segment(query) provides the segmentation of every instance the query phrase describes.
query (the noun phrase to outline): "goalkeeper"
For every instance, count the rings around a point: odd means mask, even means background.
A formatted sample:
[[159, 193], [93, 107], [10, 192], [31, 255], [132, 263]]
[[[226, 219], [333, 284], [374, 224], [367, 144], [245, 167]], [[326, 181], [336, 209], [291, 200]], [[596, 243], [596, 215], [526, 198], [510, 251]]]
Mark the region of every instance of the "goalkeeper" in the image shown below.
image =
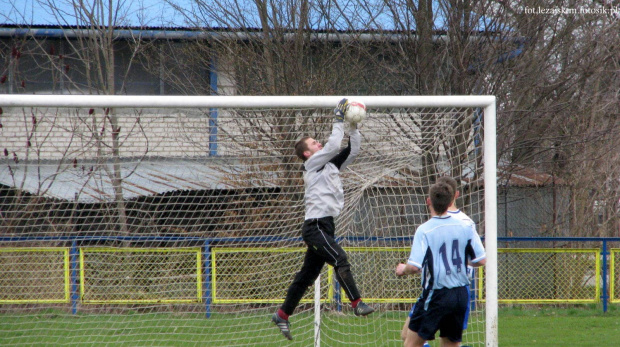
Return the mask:
[[325, 263], [333, 266], [338, 281], [352, 304], [355, 315], [365, 316], [375, 311], [361, 300], [361, 296], [355, 282], [346, 253], [335, 240], [335, 219], [344, 207], [344, 194], [340, 174], [358, 155], [361, 143], [361, 135], [356, 125], [350, 124], [350, 138], [347, 148], [339, 149], [344, 136], [344, 114], [349, 106], [346, 98], [340, 101], [334, 111], [335, 120], [330, 137], [324, 148], [317, 140], [310, 137], [304, 137], [295, 144], [295, 154], [304, 161], [305, 203], [305, 220], [302, 227], [302, 237], [308, 248], [301, 268], [290, 285], [284, 302], [278, 311], [271, 317], [286, 338], [292, 340], [288, 318], [292, 314], [309, 286], [311, 286], [319, 275]]

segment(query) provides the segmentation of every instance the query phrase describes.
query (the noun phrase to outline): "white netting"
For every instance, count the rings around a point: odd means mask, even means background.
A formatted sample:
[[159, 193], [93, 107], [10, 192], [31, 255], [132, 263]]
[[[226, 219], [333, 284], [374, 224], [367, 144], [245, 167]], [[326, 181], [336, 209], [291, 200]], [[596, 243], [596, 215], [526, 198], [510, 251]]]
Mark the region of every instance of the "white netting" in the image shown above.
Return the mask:
[[[0, 201], [2, 240], [0, 251], [0, 343], [10, 345], [53, 344], [88, 345], [95, 344], [245, 346], [282, 345], [285, 341], [269, 318], [283, 300], [289, 283], [302, 264], [304, 248], [299, 232], [304, 218], [302, 164], [293, 154], [294, 143], [305, 134], [324, 142], [332, 130], [332, 108], [295, 107], [226, 109], [194, 108], [162, 109], [4, 108], [1, 119]], [[396, 263], [406, 261], [415, 229], [428, 218], [425, 202], [428, 187], [438, 176], [449, 175], [459, 180], [461, 197], [456, 203], [476, 222], [480, 235], [484, 236], [483, 132], [482, 111], [474, 108], [374, 108], [368, 103], [368, 117], [361, 127], [362, 149], [360, 156], [342, 175], [347, 206], [338, 220], [336, 234], [349, 254], [352, 269], [364, 300], [378, 311], [367, 318], [356, 318], [327, 266], [321, 277], [321, 310], [320, 341], [321, 346], [400, 346], [400, 331], [412, 303], [420, 293], [419, 277], [398, 278], [393, 274]], [[313, 291], [311, 287], [291, 319], [294, 345], [307, 346], [315, 344]], [[484, 304], [473, 289], [474, 302], [463, 344], [481, 347], [485, 342]]]

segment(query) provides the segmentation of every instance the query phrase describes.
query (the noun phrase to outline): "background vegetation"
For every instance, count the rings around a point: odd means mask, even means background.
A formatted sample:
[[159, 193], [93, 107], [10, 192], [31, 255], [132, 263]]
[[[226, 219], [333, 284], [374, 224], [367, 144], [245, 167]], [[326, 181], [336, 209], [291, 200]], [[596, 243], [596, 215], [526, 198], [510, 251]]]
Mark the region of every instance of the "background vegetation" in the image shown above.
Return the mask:
[[[263, 0], [167, 1], [167, 8], [173, 8], [176, 22], [167, 22], [167, 17], [148, 4], [138, 5], [122, 1], [62, 1], [34, 0], [64, 29], [87, 29], [91, 33], [70, 41], [72, 52], [63, 54], [40, 38], [26, 37], [8, 43], [0, 52], [0, 73], [4, 86], [15, 93], [28, 93], [28, 84], [19, 63], [26, 56], [36, 57], [40, 67], [52, 71], [54, 88], [75, 89], [86, 93], [123, 94], [138, 65], [166, 78], [172, 91], [177, 94], [204, 95], [212, 92], [204, 73], [216, 63], [234, 76], [238, 95], [343, 95], [360, 94], [433, 95], [492, 94], [498, 97], [498, 150], [501, 165], [507, 172], [518, 165], [546, 172], [570, 190], [570, 205], [568, 209], [552, 206], [553, 221], [564, 221], [570, 215], [570, 226], [552, 222], [540, 229], [541, 236], [619, 236], [618, 203], [620, 196], [620, 123], [620, 60], [617, 53], [620, 46], [620, 15], [611, 11], [618, 3], [613, 1], [530, 0], [523, 1], [465, 0], [374, 1], [370, 0], [332, 1], [295, 0], [286, 2]], [[116, 40], [115, 29], [146, 28], [153, 22], [204, 34], [210, 39], [193, 40], [190, 45], [180, 45], [178, 40], [145, 40], [137, 36], [123, 43]], [[119, 229], [128, 233], [119, 166], [117, 162], [111, 175], [115, 190]], [[108, 110], [106, 128], [112, 151], [118, 159], [120, 126], [113, 110]], [[13, 5], [5, 19], [27, 29], [26, 11]], [[115, 52], [124, 44], [132, 46], [129, 64], [119, 66]], [[271, 117], [273, 127], [292, 127], [291, 118]], [[291, 138], [272, 139], [287, 144], [300, 134], [291, 131]], [[591, 14], [573, 13], [584, 9], [608, 12]], [[273, 144], [275, 148], [289, 148], [285, 145]], [[554, 11], [543, 15], [541, 8]], [[321, 124], [316, 124], [316, 133], [321, 132]]]

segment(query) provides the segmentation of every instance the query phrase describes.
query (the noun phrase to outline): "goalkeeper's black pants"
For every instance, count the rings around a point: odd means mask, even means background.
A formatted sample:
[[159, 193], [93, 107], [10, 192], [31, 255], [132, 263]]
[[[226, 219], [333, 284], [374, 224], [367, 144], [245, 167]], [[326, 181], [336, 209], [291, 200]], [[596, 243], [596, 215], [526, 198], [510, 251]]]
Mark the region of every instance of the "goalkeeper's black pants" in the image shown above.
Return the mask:
[[334, 217], [325, 217], [316, 219], [309, 219], [304, 222], [302, 230], [302, 238], [308, 247], [305, 256], [301, 270], [297, 274], [288, 289], [286, 298], [281, 308], [286, 314], [291, 315], [305, 293], [309, 286], [311, 286], [319, 275], [325, 263], [327, 263], [333, 267], [335, 271], [336, 278], [351, 302], [360, 298], [360, 294], [354, 280], [347, 257], [346, 252], [339, 246], [334, 238], [335, 228]]

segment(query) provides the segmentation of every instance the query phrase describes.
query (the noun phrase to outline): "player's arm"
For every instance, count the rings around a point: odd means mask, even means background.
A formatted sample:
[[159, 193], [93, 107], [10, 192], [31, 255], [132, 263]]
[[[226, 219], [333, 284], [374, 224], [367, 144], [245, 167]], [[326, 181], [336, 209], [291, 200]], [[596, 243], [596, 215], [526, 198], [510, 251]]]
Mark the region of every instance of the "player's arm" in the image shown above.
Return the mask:
[[396, 275], [401, 276], [413, 274], [417, 274], [422, 272], [422, 264], [426, 256], [427, 244], [426, 239], [418, 229], [415, 234], [411, 249], [410, 255], [408, 259], [406, 264], [401, 263], [397, 265], [396, 270]]
[[348, 99], [342, 99], [334, 110], [334, 122], [332, 128], [332, 132], [327, 142], [324, 147], [309, 158], [304, 164], [306, 171], [314, 171], [319, 170], [338, 155], [341, 143], [344, 136], [344, 114], [348, 106]]
[[480, 267], [485, 265], [486, 263], [486, 258], [482, 259], [477, 262], [468, 261], [468, 265], [474, 267]]
[[361, 142], [361, 136], [355, 125], [351, 125], [352, 129], [347, 147], [340, 151], [341, 152], [330, 161], [332, 163], [341, 171], [345, 169], [357, 156], [360, 150]]
[[478, 267], [482, 266], [486, 264], [486, 253], [480, 237], [473, 226], [471, 228], [471, 238], [468, 242], [466, 249], [466, 253], [468, 260], [468, 265], [474, 267]]
[[324, 147], [309, 158], [304, 164], [307, 171], [315, 171], [320, 169], [323, 167], [338, 154], [340, 149], [340, 145], [344, 136], [344, 123], [334, 123], [333, 125], [332, 132], [327, 142]]
[[395, 272], [397, 276], [403, 276], [408, 275], [417, 274], [421, 273], [421, 269], [416, 266], [409, 264], [399, 263], [396, 268], [396, 272]]
[[350, 133], [349, 143], [347, 149], [348, 149], [348, 153], [345, 159], [342, 164], [343, 165], [338, 166], [340, 170], [344, 170], [349, 164], [353, 162], [358, 155], [360, 151], [361, 145], [361, 135], [355, 124], [350, 124], [350, 130], [349, 135]]

